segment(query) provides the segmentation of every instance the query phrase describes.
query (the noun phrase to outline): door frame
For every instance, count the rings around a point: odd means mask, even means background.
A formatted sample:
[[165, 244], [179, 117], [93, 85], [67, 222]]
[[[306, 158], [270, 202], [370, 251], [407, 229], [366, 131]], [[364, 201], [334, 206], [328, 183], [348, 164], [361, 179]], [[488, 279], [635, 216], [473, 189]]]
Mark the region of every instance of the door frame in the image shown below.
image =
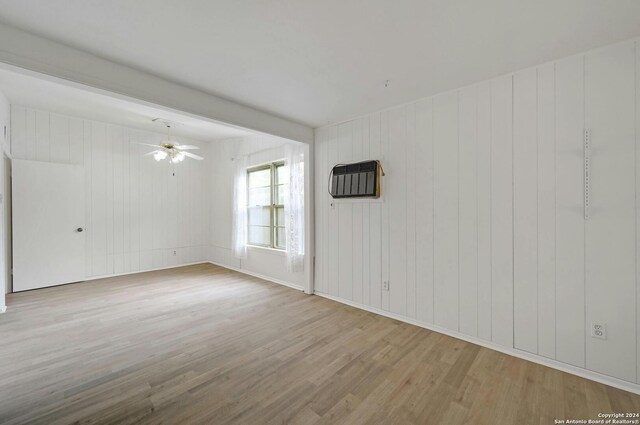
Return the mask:
[[5, 293], [13, 293], [13, 262], [12, 253], [13, 253], [12, 240], [12, 165], [10, 156], [4, 153], [2, 158], [3, 162], [4, 193], [3, 200], [3, 213], [4, 239], [4, 260], [5, 268], [4, 272], [5, 278]]

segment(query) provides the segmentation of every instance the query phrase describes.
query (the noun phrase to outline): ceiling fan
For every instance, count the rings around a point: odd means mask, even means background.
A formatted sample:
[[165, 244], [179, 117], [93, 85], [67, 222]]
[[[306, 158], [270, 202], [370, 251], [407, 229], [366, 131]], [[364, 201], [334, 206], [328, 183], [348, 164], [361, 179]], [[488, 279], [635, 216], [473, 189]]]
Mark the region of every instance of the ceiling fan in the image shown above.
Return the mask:
[[202, 160], [205, 158], [186, 151], [191, 150], [196, 150], [200, 148], [193, 145], [183, 145], [171, 140], [171, 123], [166, 121], [162, 121], [167, 128], [167, 140], [163, 141], [157, 145], [142, 143], [138, 143], [138, 144], [155, 148], [157, 149], [142, 155], [147, 156], [153, 155], [154, 159], [159, 162], [165, 159], [169, 159], [171, 163], [176, 164], [182, 162], [186, 157], [198, 160]]

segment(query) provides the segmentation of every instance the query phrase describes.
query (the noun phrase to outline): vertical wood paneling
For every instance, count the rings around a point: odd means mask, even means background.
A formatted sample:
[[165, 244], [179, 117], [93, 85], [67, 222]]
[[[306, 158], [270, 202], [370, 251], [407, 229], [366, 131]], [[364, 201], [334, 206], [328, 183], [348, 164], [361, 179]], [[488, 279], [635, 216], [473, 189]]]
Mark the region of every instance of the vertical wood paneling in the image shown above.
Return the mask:
[[[640, 273], [635, 265], [640, 259], [640, 234], [631, 230], [639, 218], [640, 178], [637, 128], [640, 122], [638, 52], [634, 42], [590, 52], [592, 73], [584, 80], [585, 55], [572, 57], [354, 120], [353, 161], [368, 158], [381, 159], [388, 175], [382, 179], [382, 198], [376, 201], [351, 201], [352, 248], [370, 246], [361, 256], [351, 254], [353, 293], [357, 302], [500, 344], [634, 381], [640, 368], [640, 319], [631, 317], [640, 301]], [[585, 100], [593, 132], [608, 140], [592, 150], [592, 177], [601, 176], [593, 191], [601, 196], [602, 204], [592, 205], [592, 217], [586, 224], [583, 215], [583, 131], [585, 127]], [[337, 220], [319, 219], [318, 225], [332, 241], [318, 244], [327, 254], [324, 268], [335, 271], [338, 261]], [[601, 341], [590, 338], [588, 326], [595, 320], [608, 324], [609, 340]], [[613, 352], [625, 352], [616, 364], [610, 360]], [[381, 291], [381, 282], [389, 280], [391, 292]], [[337, 133], [338, 124], [319, 130]], [[615, 270], [613, 255], [624, 260]], [[616, 280], [603, 285], [604, 276], [614, 276]], [[327, 158], [319, 162], [328, 169], [332, 165]], [[614, 313], [614, 305], [624, 307], [624, 313]], [[595, 247], [585, 253], [585, 245]]]
[[[140, 270], [149, 270], [152, 266], [153, 228], [153, 182], [154, 178], [152, 164], [150, 161], [145, 161], [141, 160], [140, 163], [140, 227]], [[147, 133], [141, 132], [141, 137], [142, 143], [152, 143], [152, 141]]]
[[582, 56], [578, 56], [556, 62], [556, 266], [556, 359], [580, 367], [585, 367], [585, 351], [584, 238], [583, 183], [584, 76], [584, 62]]
[[551, 358], [555, 358], [555, 346], [556, 334], [555, 330], [556, 312], [556, 212], [556, 156], [555, 133], [555, 67], [553, 63], [539, 67], [537, 74], [537, 86], [538, 162], [537, 166], [538, 176], [538, 202], [537, 206], [538, 216], [538, 295], [537, 301], [538, 307], [537, 313], [538, 331], [538, 354]]
[[341, 203], [338, 206], [338, 215], [339, 219], [338, 232], [338, 241], [340, 252], [338, 264], [339, 274], [339, 288], [338, 295], [343, 298], [353, 300], [353, 274], [352, 251], [352, 241], [353, 243], [352, 228], [353, 218], [352, 211], [353, 207], [349, 204]]
[[416, 219], [416, 279], [417, 319], [432, 324], [434, 320], [434, 296], [433, 263], [434, 248], [433, 229], [433, 117], [432, 99], [427, 99], [416, 103], [416, 163], [420, 165], [418, 181], [415, 188], [416, 206], [416, 216], [420, 218]]
[[[363, 215], [361, 203], [354, 203], [352, 209], [352, 237], [353, 241], [352, 250], [352, 262], [353, 302], [362, 303], [363, 299], [363, 279], [362, 266], [363, 260], [362, 256], [363, 244]], [[363, 138], [362, 126], [363, 122], [361, 118], [353, 121], [352, 134], [352, 161], [359, 161], [363, 160], [362, 154]]]
[[324, 225], [323, 229], [316, 228], [316, 232], [322, 233], [322, 242], [321, 249], [316, 256], [322, 256], [320, 265], [324, 282], [322, 284], [322, 289], [325, 293], [329, 293], [329, 275], [328, 271], [329, 263], [328, 247], [329, 237], [328, 214], [330, 207], [330, 197], [328, 194], [328, 179], [330, 168], [327, 157], [328, 147], [327, 145], [329, 129], [324, 129], [322, 135], [321, 158], [324, 164], [321, 171], [324, 173], [321, 183], [322, 187], [319, 193], [323, 196], [324, 200], [321, 204], [322, 208], [322, 218]]
[[[195, 212], [197, 216], [197, 225], [199, 229], [203, 229], [207, 227], [206, 222], [206, 216], [209, 212], [207, 208], [206, 199], [206, 181], [203, 179], [199, 179], [198, 176], [205, 174], [204, 165], [202, 162], [197, 162], [195, 167], [193, 169], [192, 180], [196, 187], [195, 197], [197, 201]], [[201, 261], [207, 259], [204, 247], [209, 241], [204, 232], [200, 231], [195, 233], [197, 237], [195, 242], [196, 254], [194, 261]], [[168, 204], [171, 198], [169, 192], [167, 191], [166, 203]], [[173, 247], [169, 246], [169, 250], [167, 255], [172, 255]], [[170, 173], [167, 178], [171, 178]]]
[[[382, 304], [382, 266], [383, 262], [382, 241], [382, 213], [383, 205], [379, 202], [375, 202], [370, 205], [369, 210], [369, 220], [370, 238], [369, 255], [371, 268], [369, 296], [371, 306], [377, 308], [381, 308]], [[370, 158], [380, 158], [383, 167], [387, 164], [382, 156], [381, 143], [381, 114], [378, 113], [371, 116], [369, 122], [369, 150]], [[384, 185], [384, 177], [381, 184]], [[382, 195], [383, 200], [385, 195]]]
[[26, 142], [26, 155], [25, 159], [33, 160], [37, 160], [36, 153], [36, 146], [37, 142], [36, 131], [36, 110], [27, 109], [26, 114], [26, 125], [27, 129]]
[[[636, 81], [635, 85], [636, 117], [635, 125], [636, 173], [636, 264], [640, 264], [640, 228], [638, 225], [640, 222], [640, 42], [636, 40], [635, 45], [636, 60], [635, 61]], [[640, 382], [640, 314], [636, 313], [636, 347], [637, 363], [636, 371], [637, 375], [636, 382]], [[640, 305], [640, 267], [636, 267], [636, 311], [637, 313]]]
[[141, 224], [140, 201], [141, 194], [140, 191], [140, 176], [141, 146], [132, 142], [139, 139], [137, 130], [130, 130], [131, 137], [130, 146], [130, 182], [131, 180], [130, 200], [131, 213], [130, 228], [131, 237], [130, 244], [130, 257], [131, 271], [140, 271], [140, 232]]
[[50, 144], [49, 148], [50, 152], [50, 161], [58, 163], [70, 163], [70, 121], [68, 117], [55, 114], [50, 114]]
[[460, 332], [477, 337], [478, 301], [478, 219], [477, 209], [478, 195], [477, 138], [477, 86], [471, 86], [460, 90], [459, 95], [459, 222], [459, 263], [460, 283], [459, 304]]
[[407, 272], [406, 279], [406, 313], [408, 317], [415, 318], [417, 313], [416, 296], [416, 201], [415, 193], [416, 187], [416, 140], [415, 136], [416, 114], [415, 104], [411, 104], [406, 106], [406, 143], [407, 147], [406, 154], [406, 228], [406, 268]]
[[11, 106], [11, 152], [13, 157], [27, 159], [27, 111], [25, 108], [17, 106]]
[[107, 261], [107, 235], [108, 231], [107, 220], [107, 164], [106, 160], [107, 152], [107, 128], [105, 124], [93, 122], [89, 124], [91, 128], [91, 220], [92, 276], [98, 276], [108, 274]]
[[[338, 217], [339, 221], [338, 232], [338, 241], [340, 253], [338, 265], [339, 273], [339, 290], [338, 295], [343, 298], [353, 300], [353, 264], [352, 260], [353, 256], [353, 205], [350, 203], [337, 201], [338, 207]], [[342, 164], [350, 162], [352, 157], [352, 131], [353, 123], [349, 122], [338, 126], [338, 151], [339, 153], [338, 162]]]
[[492, 341], [511, 348], [513, 344], [513, 201], [512, 173], [513, 169], [512, 157], [513, 153], [512, 144], [512, 76], [506, 76], [491, 81], [491, 109], [492, 113], [491, 122], [492, 133], [491, 148], [491, 166], [492, 235]]
[[[316, 151], [316, 155], [321, 162], [319, 166], [315, 168], [317, 173], [321, 173], [320, 190], [316, 192], [316, 197], [315, 201], [316, 209], [316, 218], [320, 212], [320, 222], [316, 221], [316, 226], [315, 230], [316, 234], [321, 234], [320, 240], [316, 239], [316, 267], [321, 268], [319, 276], [322, 276], [322, 282], [315, 282], [315, 286], [321, 293], [330, 293], [330, 280], [328, 267], [330, 262], [328, 246], [330, 228], [328, 219], [331, 199], [328, 193], [328, 178], [331, 166], [328, 159], [328, 135], [332, 128], [323, 128], [315, 131], [320, 133], [319, 143], [314, 143], [314, 148]], [[216, 185], [213, 185], [214, 189], [214, 193], [216, 193]], [[214, 226], [214, 233], [217, 231]]]
[[370, 207], [369, 225], [370, 229], [370, 239], [371, 243], [369, 251], [371, 268], [370, 277], [370, 286], [369, 293], [370, 301], [369, 305], [375, 308], [382, 308], [382, 267], [383, 263], [382, 244], [382, 206], [379, 204], [372, 204]]
[[[326, 267], [328, 271], [328, 293], [335, 296], [339, 296], [339, 286], [338, 269], [340, 254], [340, 247], [338, 243], [338, 233], [334, 230], [338, 229], [339, 219], [337, 205], [335, 201], [331, 199], [328, 214], [328, 239], [326, 247], [328, 262]], [[330, 168], [334, 166], [338, 163], [338, 126], [328, 129], [327, 152], [328, 162], [327, 166]]]
[[49, 113], [42, 111], [35, 111], [36, 128], [35, 131], [36, 135], [35, 144], [35, 159], [38, 161], [49, 161], [50, 155], [51, 129], [51, 116]]
[[[588, 327], [593, 323], [603, 323], [607, 325], [607, 339], [586, 338], [586, 365], [588, 369], [629, 381], [636, 381], [636, 312], [635, 297], [636, 293], [635, 184], [635, 92], [629, 88], [635, 85], [635, 51], [633, 42], [626, 42], [592, 52], [585, 56], [585, 127], [591, 131], [590, 168], [590, 211], [585, 233], [586, 261], [586, 320]], [[610, 353], [616, 353], [614, 360]]]
[[[151, 268], [163, 267], [165, 264], [165, 243], [166, 233], [164, 227], [166, 220], [166, 210], [162, 208], [163, 202], [164, 192], [166, 188], [166, 177], [164, 168], [165, 164], [150, 161], [152, 178], [151, 187], [152, 198], [151, 207], [154, 213], [151, 215], [152, 223]], [[186, 227], [183, 232], [186, 237], [185, 246], [190, 246], [192, 242], [192, 227]], [[162, 140], [160, 136], [152, 134], [152, 144], [157, 144]], [[191, 193], [186, 191], [185, 192], [186, 203], [190, 203]], [[184, 168], [183, 172], [187, 174], [191, 171]]]
[[123, 272], [131, 272], [131, 257], [130, 253], [131, 249], [131, 201], [130, 197], [131, 185], [130, 164], [131, 152], [130, 154], [131, 130], [124, 128], [122, 173], [123, 189], [123, 249], [122, 253], [123, 259]]
[[[365, 202], [362, 206], [362, 247], [363, 251], [362, 256], [362, 267], [363, 295], [362, 302], [366, 305], [370, 305], [371, 275], [370, 247], [371, 243], [370, 212], [370, 204]], [[363, 142], [362, 147], [362, 158], [366, 160], [371, 159], [370, 154], [370, 117], [364, 117], [362, 125], [362, 138]]]
[[92, 126], [90, 122], [82, 121], [83, 143], [83, 161], [85, 176], [85, 240], [85, 273], [88, 277], [93, 275], [93, 257], [94, 251], [93, 247], [94, 231], [92, 224], [93, 220], [92, 208], [93, 206], [93, 179], [92, 175], [93, 165], [93, 158], [92, 154], [93, 146]]
[[434, 321], [437, 325], [454, 330], [458, 330], [459, 298], [459, 273], [458, 216], [459, 212], [458, 195], [458, 103], [457, 91], [434, 97], [433, 102], [434, 177]]
[[124, 167], [123, 163], [124, 137], [123, 128], [113, 128], [113, 137], [111, 141], [111, 147], [113, 154], [113, 163], [112, 167], [113, 173], [113, 212], [114, 216], [113, 221], [113, 237], [114, 273], [124, 273], [124, 177], [123, 173]]
[[[179, 234], [184, 225], [179, 222], [178, 216], [179, 204], [175, 203], [167, 202], [167, 224], [170, 229], [167, 229], [167, 244], [166, 246], [168, 250], [167, 265], [174, 265], [179, 263], [177, 252], [180, 245], [178, 239]], [[167, 193], [167, 199], [176, 199], [179, 195], [180, 187], [179, 182], [182, 178], [181, 170], [176, 170], [175, 174], [170, 170], [166, 170], [165, 174], [167, 177], [167, 185], [166, 189]], [[196, 222], [194, 227], [202, 229], [201, 223]]]
[[[191, 199], [191, 215], [192, 221], [197, 224], [190, 229], [192, 253], [192, 261], [196, 261], [199, 256], [199, 246], [201, 242], [200, 234], [197, 230], [200, 226], [201, 219], [200, 215], [203, 210], [202, 205], [202, 199], [200, 187], [201, 184], [196, 177], [198, 173], [197, 169], [199, 164], [194, 164], [194, 167], [190, 167], [186, 170], [189, 178], [187, 183], [194, 188], [190, 191]], [[170, 187], [169, 180], [173, 178], [170, 170], [165, 169], [162, 173], [166, 184], [162, 193], [163, 204], [166, 205], [169, 195], [168, 188]], [[169, 234], [165, 233], [162, 247], [165, 252], [164, 264], [168, 264], [169, 249], [170, 247], [168, 239]], [[165, 208], [164, 217], [168, 221], [169, 210]]]
[[491, 85], [489, 81], [477, 85], [477, 168], [478, 178], [477, 183], [478, 195], [477, 199], [478, 247], [478, 337], [491, 341], [492, 337], [492, 278], [491, 255], [491, 152]]
[[537, 319], [537, 304], [538, 296], [537, 255], [538, 219], [537, 212], [538, 202], [537, 173], [538, 160], [537, 155], [537, 72], [535, 68], [514, 74], [513, 85], [513, 211], [514, 244], [513, 248], [514, 274], [514, 346], [519, 349], [533, 353], [538, 351], [538, 338]]
[[366, 305], [370, 305], [371, 272], [370, 253], [370, 239], [371, 235], [370, 224], [370, 207], [368, 203], [362, 205], [362, 249], [362, 298], [361, 302]]
[[362, 274], [363, 254], [363, 216], [362, 209], [363, 207], [361, 203], [357, 203], [352, 206], [352, 230], [353, 246], [352, 263], [353, 301], [359, 303], [363, 303], [363, 278]]
[[104, 154], [106, 162], [105, 170], [106, 200], [104, 207], [106, 211], [105, 213], [106, 219], [106, 249], [107, 255], [106, 274], [114, 273], [114, 235], [115, 231], [114, 224], [114, 213], [115, 209], [114, 194], [114, 151], [113, 147], [114, 143], [114, 126], [110, 124], [106, 126], [106, 142], [104, 148]]
[[[385, 178], [381, 180], [381, 196], [383, 203], [381, 207], [381, 267], [382, 283], [389, 282], [390, 276], [390, 218], [389, 205], [392, 201], [391, 195], [392, 185], [391, 185], [393, 173], [394, 173], [392, 160], [390, 159], [389, 132], [389, 111], [385, 111], [380, 114], [380, 142], [381, 156], [383, 163], [388, 171]], [[381, 308], [384, 310], [389, 310], [389, 291], [381, 290]]]
[[50, 161], [50, 114], [43, 111], [35, 111], [35, 154], [33, 159], [40, 161]]
[[324, 214], [326, 207], [325, 202], [326, 194], [325, 196], [326, 188], [322, 186], [327, 183], [325, 176], [326, 165], [324, 155], [326, 143], [324, 135], [327, 129], [317, 129], [314, 135], [314, 159], [315, 163], [314, 168], [316, 175], [314, 180], [315, 184], [314, 191], [316, 195], [314, 216], [315, 236], [315, 241], [316, 247], [313, 266], [314, 268], [314, 278], [315, 290], [318, 292], [326, 293], [325, 285], [324, 266], [325, 259], [323, 250], [324, 244], [324, 230], [326, 226]]
[[388, 164], [389, 171], [387, 196], [389, 216], [389, 276], [390, 281], [389, 302], [389, 310], [394, 313], [405, 315], [407, 311], [407, 240], [406, 236], [407, 228], [406, 216], [407, 212], [407, 179], [406, 156], [407, 147], [406, 116], [406, 108], [397, 108], [388, 112]]
[[[190, 257], [190, 251], [187, 247], [191, 246], [191, 230], [186, 228], [188, 225], [190, 218], [190, 213], [189, 194], [186, 190], [188, 186], [188, 170], [180, 170], [176, 173], [179, 203], [184, 207], [179, 209], [178, 214], [181, 228], [186, 229], [178, 234], [178, 244], [180, 247], [180, 257], [181, 261], [187, 261]], [[231, 176], [229, 184], [232, 184], [233, 175]], [[156, 253], [156, 262], [158, 256]]]
[[[205, 162], [187, 162], [175, 168], [186, 170], [183, 191], [187, 195], [179, 196], [173, 180], [169, 180], [170, 167], [165, 163], [157, 163], [150, 157], [140, 157], [150, 150], [135, 143], [148, 143], [160, 141], [164, 136], [103, 123], [12, 106], [12, 146], [14, 158], [80, 164], [85, 168], [85, 274], [90, 277], [121, 273], [178, 264], [187, 260], [200, 261], [206, 258], [204, 247], [209, 243], [207, 230], [209, 223], [204, 177], [208, 171]], [[187, 211], [182, 224], [176, 218], [178, 209]], [[172, 255], [174, 249], [188, 252], [182, 259]], [[179, 232], [190, 235], [179, 243], [175, 234]], [[187, 206], [181, 203], [183, 199], [193, 200]], [[199, 144], [189, 140], [188, 144]]]
[[69, 152], [69, 162], [73, 164], [83, 164], [84, 156], [84, 145], [83, 120], [79, 119], [80, 118], [69, 117], [69, 144], [68, 148]]

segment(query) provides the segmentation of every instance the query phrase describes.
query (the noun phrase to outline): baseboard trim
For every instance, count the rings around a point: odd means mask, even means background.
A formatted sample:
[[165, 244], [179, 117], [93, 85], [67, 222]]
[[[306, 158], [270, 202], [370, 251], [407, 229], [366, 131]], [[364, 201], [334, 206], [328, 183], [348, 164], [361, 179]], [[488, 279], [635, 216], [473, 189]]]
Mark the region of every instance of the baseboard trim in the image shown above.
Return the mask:
[[303, 287], [278, 279], [268, 276], [238, 268], [223, 264], [212, 261], [208, 261], [208, 263], [218, 266], [241, 273], [255, 277], [278, 284], [297, 290], [304, 291]]
[[1, 308], [0, 306], [0, 314], [5, 313], [7, 311], [7, 307], [6, 306], [2, 306]]
[[96, 280], [129, 275], [136, 274], [158, 271], [177, 268], [184, 267], [201, 264], [206, 264], [211, 262], [205, 260], [193, 262], [173, 265], [135, 271], [120, 273], [103, 275], [87, 277], [83, 281], [79, 281], [80, 282]]
[[443, 334], [471, 343], [506, 354], [581, 377], [633, 393], [640, 394], [640, 385], [567, 364], [562, 362], [530, 353], [513, 348], [503, 346], [461, 333], [453, 331], [434, 325], [425, 323], [390, 312], [361, 304], [347, 300], [324, 293], [316, 291], [315, 294], [324, 298], [356, 308], [367, 311]]

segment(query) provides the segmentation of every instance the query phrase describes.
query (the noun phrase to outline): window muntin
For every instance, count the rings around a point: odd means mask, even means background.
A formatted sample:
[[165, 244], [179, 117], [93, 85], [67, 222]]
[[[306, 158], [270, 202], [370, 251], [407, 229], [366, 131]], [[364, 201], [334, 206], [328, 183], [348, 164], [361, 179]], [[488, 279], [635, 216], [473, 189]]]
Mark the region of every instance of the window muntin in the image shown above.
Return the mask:
[[286, 250], [286, 232], [284, 208], [286, 186], [288, 182], [288, 168], [281, 162], [276, 162], [248, 169], [248, 245]]

